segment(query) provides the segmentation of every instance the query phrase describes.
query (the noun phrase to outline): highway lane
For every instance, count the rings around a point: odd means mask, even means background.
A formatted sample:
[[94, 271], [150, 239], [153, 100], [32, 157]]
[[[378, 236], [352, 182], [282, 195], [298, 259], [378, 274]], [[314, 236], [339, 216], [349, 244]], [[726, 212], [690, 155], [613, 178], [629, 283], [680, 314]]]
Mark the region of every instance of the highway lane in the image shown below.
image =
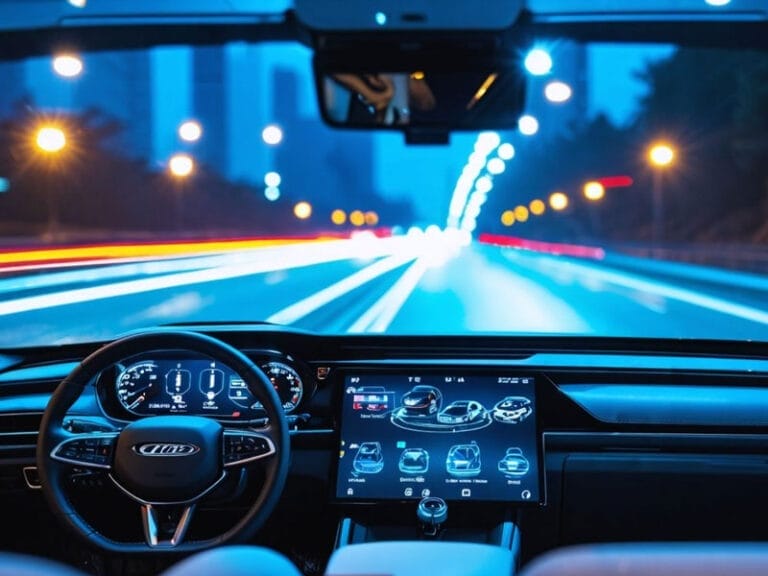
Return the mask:
[[56, 271], [0, 278], [0, 347], [111, 338], [125, 332], [159, 324], [189, 321], [268, 321], [327, 333], [362, 332], [462, 334], [468, 332], [747, 339], [768, 340], [768, 283], [764, 277], [649, 261], [608, 254], [602, 259], [577, 258], [473, 243], [462, 248], [443, 237], [424, 237], [356, 244], [346, 241], [320, 247], [315, 243], [247, 251], [144, 263], [145, 269], [118, 269], [119, 262], [99, 270], [69, 270], [55, 282]]
[[[563, 257], [527, 251], [484, 246], [474, 246], [442, 267], [429, 269], [387, 329], [389, 333], [430, 332], [452, 333], [464, 331], [581, 334], [598, 336], [759, 339], [768, 340], [768, 291], [738, 283], [728, 286], [722, 281], [706, 290], [697, 282], [683, 274], [672, 280], [666, 267], [664, 274], [653, 275], [652, 262], [644, 261], [630, 271], [626, 259], [622, 260], [622, 269], [613, 267], [607, 257], [605, 261]], [[440, 310], [427, 325], [423, 320], [425, 309]]]

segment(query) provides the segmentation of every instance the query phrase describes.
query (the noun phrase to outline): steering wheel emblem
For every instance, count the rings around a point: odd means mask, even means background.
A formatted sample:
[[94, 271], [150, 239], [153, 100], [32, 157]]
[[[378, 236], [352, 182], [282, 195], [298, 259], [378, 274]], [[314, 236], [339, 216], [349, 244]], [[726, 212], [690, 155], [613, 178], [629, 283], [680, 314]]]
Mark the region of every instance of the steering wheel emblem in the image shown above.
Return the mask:
[[146, 443], [134, 445], [132, 449], [139, 454], [145, 456], [155, 457], [178, 456], [189, 456], [199, 452], [200, 448], [194, 444], [184, 443], [166, 443], [159, 442], [155, 443]]

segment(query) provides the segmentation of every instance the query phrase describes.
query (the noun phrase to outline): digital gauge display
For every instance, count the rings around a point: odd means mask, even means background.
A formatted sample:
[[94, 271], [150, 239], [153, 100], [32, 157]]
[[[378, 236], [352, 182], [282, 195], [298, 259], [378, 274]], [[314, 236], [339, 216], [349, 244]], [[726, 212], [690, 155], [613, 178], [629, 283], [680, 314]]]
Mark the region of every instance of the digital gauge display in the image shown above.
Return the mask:
[[[206, 415], [230, 419], [251, 419], [265, 416], [261, 404], [250, 391], [242, 377], [227, 366], [212, 360], [200, 359], [155, 359], [138, 361], [121, 368], [115, 387], [117, 399], [124, 409], [135, 415], [183, 414]], [[275, 389], [286, 412], [294, 410], [303, 397], [303, 384], [299, 375], [291, 366], [278, 362], [268, 362], [262, 368]]]

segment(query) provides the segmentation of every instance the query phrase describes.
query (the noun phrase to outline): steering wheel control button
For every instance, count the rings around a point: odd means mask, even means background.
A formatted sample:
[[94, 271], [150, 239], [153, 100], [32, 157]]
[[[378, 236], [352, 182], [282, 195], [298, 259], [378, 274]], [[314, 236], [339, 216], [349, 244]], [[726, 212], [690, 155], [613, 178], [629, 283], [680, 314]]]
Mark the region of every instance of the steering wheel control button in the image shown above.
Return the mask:
[[109, 435], [89, 436], [69, 439], [62, 442], [53, 450], [51, 455], [54, 459], [73, 464], [108, 469], [110, 468], [117, 434], [107, 434]]
[[244, 464], [272, 455], [275, 451], [274, 445], [268, 437], [260, 434], [244, 431], [243, 432], [226, 430], [224, 433], [224, 467]]

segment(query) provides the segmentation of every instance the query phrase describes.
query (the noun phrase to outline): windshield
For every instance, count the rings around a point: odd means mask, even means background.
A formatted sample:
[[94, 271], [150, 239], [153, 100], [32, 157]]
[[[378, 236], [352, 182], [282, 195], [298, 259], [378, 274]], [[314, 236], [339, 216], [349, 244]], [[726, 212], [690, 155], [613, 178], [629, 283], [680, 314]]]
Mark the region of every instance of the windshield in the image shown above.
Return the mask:
[[527, 103], [517, 131], [452, 134], [449, 146], [406, 146], [402, 134], [332, 130], [320, 122], [309, 49], [293, 43], [233, 43], [221, 46], [180, 46], [131, 51], [54, 55], [0, 63], [0, 344], [9, 347], [108, 339], [130, 331], [171, 323], [268, 322], [326, 333], [454, 334], [483, 333], [712, 338], [768, 340], [768, 59], [761, 53], [651, 45], [586, 44], [543, 38], [526, 57]]

